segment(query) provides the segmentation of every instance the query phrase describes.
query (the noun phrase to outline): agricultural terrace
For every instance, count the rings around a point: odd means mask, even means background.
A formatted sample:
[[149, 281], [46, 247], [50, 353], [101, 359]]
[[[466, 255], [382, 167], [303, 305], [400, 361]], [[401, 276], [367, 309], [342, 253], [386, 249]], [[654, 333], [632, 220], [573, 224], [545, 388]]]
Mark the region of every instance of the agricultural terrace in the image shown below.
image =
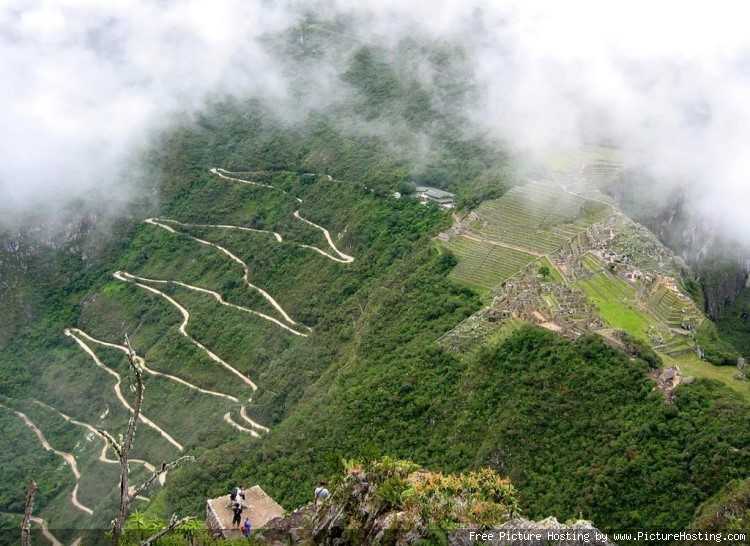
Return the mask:
[[618, 177], [622, 171], [622, 159], [619, 152], [616, 148], [604, 146], [585, 146], [575, 150], [556, 150], [545, 155], [541, 160], [541, 167], [555, 177], [563, 177], [581, 188], [602, 189]]
[[529, 181], [526, 185], [514, 188], [498, 199], [482, 203], [474, 212], [458, 233], [452, 235], [449, 241], [441, 243], [457, 256], [458, 264], [452, 273], [452, 278], [483, 290], [490, 290], [541, 256], [555, 252], [582, 232], [602, 215], [604, 206], [567, 192], [557, 185]]
[[649, 299], [649, 306], [661, 320], [671, 327], [680, 328], [686, 320], [697, 324], [700, 320], [699, 314], [690, 300], [685, 297], [683, 297], [666, 287], [662, 286], [653, 291]]
[[585, 199], [567, 192], [555, 185], [536, 182], [531, 182], [526, 185], [514, 188], [499, 199], [485, 202], [475, 212], [477, 219], [470, 224], [470, 229], [482, 237], [527, 249], [532, 253], [548, 254], [556, 251], [568, 241], [584, 231], [589, 224], [594, 220], [593, 216], [603, 208]]
[[458, 263], [451, 273], [451, 277], [458, 281], [472, 286], [484, 291], [490, 290], [508, 278], [522, 269], [537, 257], [514, 249], [500, 246], [474, 239], [458, 236], [442, 244], [456, 256]]

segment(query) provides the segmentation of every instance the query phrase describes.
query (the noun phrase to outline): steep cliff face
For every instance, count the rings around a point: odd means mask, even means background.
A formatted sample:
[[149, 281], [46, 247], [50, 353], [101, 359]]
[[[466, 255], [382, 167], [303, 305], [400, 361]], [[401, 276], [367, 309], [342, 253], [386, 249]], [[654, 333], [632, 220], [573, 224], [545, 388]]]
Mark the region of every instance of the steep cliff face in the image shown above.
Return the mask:
[[[650, 218], [643, 219], [647, 226], [667, 245], [681, 255], [692, 268], [700, 280], [703, 291], [705, 311], [709, 317], [716, 321], [736, 299], [745, 286], [748, 277], [747, 256], [745, 251], [726, 240], [709, 225], [692, 222], [681, 199], [676, 199], [666, 206], [662, 212]], [[630, 214], [638, 214], [632, 210]]]
[[702, 282], [706, 312], [712, 319], [717, 319], [724, 315], [725, 311], [732, 305], [745, 287], [748, 279], [748, 271], [743, 265], [736, 262], [731, 263], [710, 263], [705, 265], [702, 271]]
[[684, 197], [684, 189], [678, 188], [658, 192], [653, 189], [660, 186], [640, 172], [627, 172], [607, 189], [627, 214], [650, 229], [660, 240], [683, 258], [700, 280], [703, 291], [705, 312], [712, 319], [717, 320], [736, 299], [745, 286], [749, 274], [748, 263], [750, 249], [741, 247], [721, 234], [716, 227], [705, 221], [697, 221], [690, 211]]

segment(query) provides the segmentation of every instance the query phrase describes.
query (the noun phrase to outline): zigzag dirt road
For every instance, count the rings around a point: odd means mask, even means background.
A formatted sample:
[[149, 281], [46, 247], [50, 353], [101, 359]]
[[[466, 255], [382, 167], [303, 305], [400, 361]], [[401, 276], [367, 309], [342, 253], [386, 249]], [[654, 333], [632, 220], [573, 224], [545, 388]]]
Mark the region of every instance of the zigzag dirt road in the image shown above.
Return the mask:
[[70, 503], [77, 509], [89, 515], [93, 515], [93, 510], [81, 503], [78, 499], [78, 491], [81, 474], [78, 468], [75, 456], [70, 453], [64, 452], [56, 449], [51, 446], [42, 432], [29, 418], [26, 414], [8, 407], [1, 403], [0, 406], [12, 412], [23, 421], [26, 426], [34, 433], [44, 449], [53, 453], [63, 459], [75, 477], [75, 485], [70, 494]]
[[[107, 452], [110, 446], [106, 438], [99, 429], [88, 423], [83, 422], [73, 418], [53, 407], [38, 400], [33, 400], [33, 402], [51, 411], [55, 412], [67, 421], [85, 429], [102, 439], [103, 443], [102, 449], [98, 457], [99, 461], [106, 464], [119, 464], [118, 460], [109, 458]], [[150, 472], [155, 473], [156, 469], [153, 465], [144, 460], [133, 458], [129, 458], [129, 462], [142, 465]], [[158, 478], [161, 485], [165, 484], [166, 472]]]
[[[119, 401], [130, 413], [134, 413], [133, 409], [122, 394], [120, 386], [121, 384], [121, 375], [104, 364], [103, 364], [96, 354], [80, 337], [80, 330], [73, 328], [67, 328], [64, 332], [66, 336], [72, 337], [78, 344], [92, 359], [96, 365], [111, 375], [116, 379], [113, 389]], [[180, 451], [184, 450], [182, 444], [176, 441], [172, 436], [141, 413], [139, 417], [142, 422], [154, 430]]]

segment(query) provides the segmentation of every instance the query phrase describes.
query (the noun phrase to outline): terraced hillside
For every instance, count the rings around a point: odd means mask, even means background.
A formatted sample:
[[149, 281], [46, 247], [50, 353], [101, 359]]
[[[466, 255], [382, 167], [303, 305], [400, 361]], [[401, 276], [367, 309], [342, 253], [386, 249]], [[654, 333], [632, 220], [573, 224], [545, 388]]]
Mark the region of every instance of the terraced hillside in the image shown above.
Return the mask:
[[458, 264], [452, 272], [454, 278], [472, 286], [485, 290], [491, 290], [500, 282], [515, 274], [537, 258], [534, 255], [509, 247], [492, 244], [477, 238], [466, 236], [459, 236], [443, 243], [444, 247], [450, 250], [458, 259]]
[[596, 306], [601, 316], [609, 326], [622, 330], [652, 345], [660, 352], [673, 357], [694, 353], [696, 349], [688, 328], [693, 329], [703, 320], [694, 304], [683, 295], [659, 283], [649, 297], [640, 297], [638, 283], [629, 283], [609, 270], [602, 261], [590, 254], [583, 256], [583, 262], [591, 274], [577, 281], [576, 285], [582, 289]]
[[545, 254], [553, 252], [586, 228], [584, 223], [575, 223], [583, 212], [587, 200], [566, 192], [554, 185], [536, 182], [530, 182], [520, 187], [514, 188], [501, 198], [483, 203], [475, 212], [477, 218], [468, 224], [469, 229], [488, 239], [519, 246], [533, 252]]
[[[714, 349], [715, 337], [704, 332], [713, 330], [696, 303], [686, 294], [680, 275], [687, 267], [648, 230], [625, 216], [598, 190], [620, 174], [621, 164], [611, 153], [594, 150], [585, 153], [563, 155], [547, 175], [560, 180], [559, 185], [537, 184], [515, 188], [499, 199], [485, 203], [442, 236], [441, 244], [453, 251], [459, 261], [452, 275], [458, 281], [480, 287], [494, 296], [491, 303], [441, 338], [442, 343], [453, 350], [465, 350], [481, 342], [505, 336], [506, 325], [524, 320], [573, 338], [592, 331], [611, 339], [613, 331], [623, 331], [653, 347], [668, 365], [681, 367], [685, 373], [720, 381], [749, 400], [750, 389], [735, 370], [716, 368], [706, 360], [731, 362], [731, 351]], [[529, 253], [523, 260], [511, 254], [518, 251]], [[546, 264], [549, 277], [543, 279], [539, 273]]]
[[536, 167], [542, 171], [546, 177], [564, 183], [567, 188], [571, 190], [589, 197], [607, 200], [603, 192], [614, 181], [621, 175], [623, 168], [623, 159], [618, 148], [602, 145], [587, 144], [575, 149], [555, 150], [543, 155]]
[[596, 306], [603, 319], [612, 327], [626, 331], [642, 339], [647, 340], [649, 336], [649, 329], [653, 327], [656, 321], [644, 310], [639, 308], [635, 289], [623, 280], [605, 270], [604, 265], [596, 262], [594, 258], [589, 257], [592, 263], [592, 275], [587, 279], [578, 281], [578, 285]]
[[521, 186], [513, 188], [500, 198], [483, 203], [456, 226], [441, 238], [444, 246], [456, 254], [459, 262], [452, 275], [456, 280], [487, 290], [494, 288], [538, 258], [555, 253], [585, 231], [587, 227], [603, 215], [607, 207], [574, 194], [555, 184], [531, 181]]

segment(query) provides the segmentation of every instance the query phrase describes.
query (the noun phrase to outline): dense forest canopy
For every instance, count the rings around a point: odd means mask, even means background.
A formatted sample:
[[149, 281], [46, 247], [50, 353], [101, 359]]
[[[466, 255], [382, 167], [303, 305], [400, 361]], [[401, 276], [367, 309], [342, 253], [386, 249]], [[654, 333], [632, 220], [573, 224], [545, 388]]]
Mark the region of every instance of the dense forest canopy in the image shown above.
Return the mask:
[[[654, 375], [664, 363], [645, 340], [627, 336], [563, 335], [522, 321], [463, 351], [450, 350], [440, 339], [490, 303], [494, 297], [450, 276], [461, 259], [438, 241], [458, 218], [548, 169], [526, 161], [499, 139], [472, 128], [463, 106], [476, 98], [465, 50], [442, 43], [404, 39], [389, 47], [341, 41], [312, 21], [267, 38], [304, 101], [316, 92], [316, 77], [299, 68], [325, 54], [337, 59], [340, 98], [285, 117], [264, 100], [216, 97], [197, 115], [177, 116], [174, 125], [154, 136], [140, 159], [139, 194], [115, 220], [98, 221], [95, 209], [65, 237], [22, 256], [3, 247], [0, 334], [0, 403], [11, 409], [0, 414], [4, 435], [0, 464], [0, 513], [14, 526], [22, 509], [24, 483], [33, 478], [40, 484], [36, 510], [57, 527], [107, 526], [116, 500], [116, 470], [101, 461], [102, 442], [65, 416], [121, 431], [129, 415], [113, 395], [113, 371], [127, 394], [132, 383], [124, 355], [115, 347], [127, 332], [136, 350], [158, 373], [147, 377], [144, 411], [156, 424], [139, 428], [136, 456], [155, 461], [168, 460], [175, 452], [156, 427], [168, 429], [198, 461], [173, 472], [142, 508], [151, 518], [179, 514], [203, 516], [206, 499], [223, 495], [236, 484], [259, 484], [288, 510], [308, 502], [315, 483], [341, 474], [343, 460], [407, 459], [434, 472], [469, 473], [488, 467], [514, 484], [513, 502], [529, 517], [588, 518], [603, 530], [639, 527], [684, 529], [716, 502], [741, 503], [750, 466], [750, 405], [741, 388], [701, 377], [679, 386], [671, 399], [654, 387]], [[704, 361], [733, 366], [749, 351], [746, 292], [716, 320], [689, 334], [704, 348]], [[34, 432], [11, 411], [29, 416], [56, 448], [79, 458], [80, 480], [67, 471], [53, 452], [41, 450]], [[693, 306], [705, 310], [704, 290], [715, 277], [691, 275], [687, 264], [679, 289], [689, 293]], [[421, 184], [456, 193], [455, 209], [420, 203], [413, 194]], [[111, 370], [108, 376], [65, 331], [74, 327], [106, 342], [92, 347]], [[271, 429], [259, 439], [230, 424], [240, 398], [250, 418]], [[92, 519], [70, 511], [70, 489], [80, 481], [81, 498], [95, 510]], [[551, 262], [532, 262], [531, 271], [550, 283], [562, 278]], [[416, 75], [424, 65], [434, 70], [429, 84]], [[270, 321], [280, 307], [294, 319]], [[580, 214], [592, 216], [603, 208], [600, 202]], [[178, 375], [197, 389], [164, 378]], [[248, 393], [246, 377], [260, 388]], [[235, 376], [222, 373], [236, 365]]]

